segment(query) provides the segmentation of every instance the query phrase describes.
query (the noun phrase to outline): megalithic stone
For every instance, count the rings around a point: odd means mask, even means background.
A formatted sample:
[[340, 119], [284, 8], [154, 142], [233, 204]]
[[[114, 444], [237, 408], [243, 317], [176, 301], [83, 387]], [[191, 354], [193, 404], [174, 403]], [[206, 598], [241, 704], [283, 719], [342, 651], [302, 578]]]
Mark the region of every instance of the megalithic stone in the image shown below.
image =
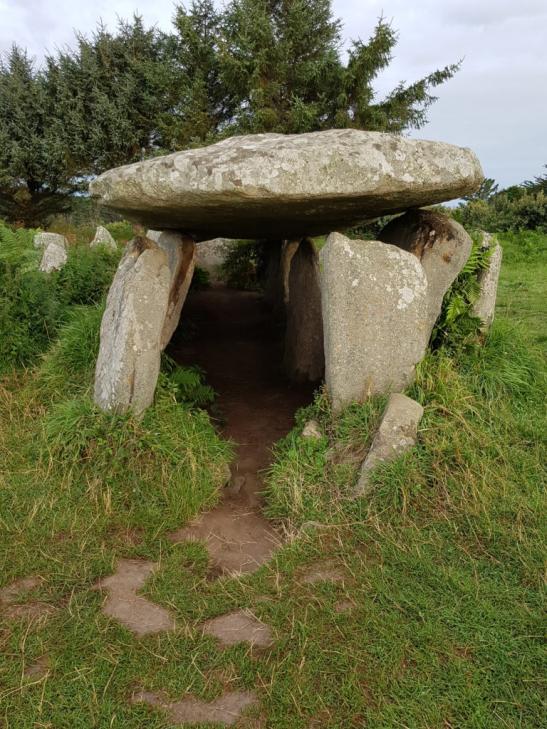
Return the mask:
[[483, 232], [483, 238], [482, 247], [485, 248], [493, 249], [488, 263], [488, 267], [479, 273], [480, 294], [473, 307], [473, 311], [474, 315], [481, 319], [482, 324], [481, 328], [484, 333], [489, 329], [494, 320], [496, 303], [498, 282], [501, 268], [503, 251], [496, 238], [492, 234]]
[[147, 231], [147, 237], [156, 242], [158, 246], [166, 252], [171, 278], [167, 313], [162, 330], [160, 346], [162, 350], [166, 347], [178, 325], [184, 303], [190, 287], [195, 267], [195, 244], [192, 238], [179, 233], [168, 231], [151, 231]]
[[166, 252], [147, 237], [139, 237], [130, 242], [117, 270], [108, 295], [100, 332], [100, 346], [95, 375], [94, 401], [102, 410], [124, 414], [131, 409], [138, 416], [152, 403], [160, 367], [161, 337], [167, 314], [171, 287], [171, 273]]
[[325, 356], [325, 377], [327, 387], [335, 412], [354, 401], [362, 401], [370, 395], [402, 390], [413, 380], [416, 364], [424, 357], [430, 334], [428, 318], [427, 278], [421, 263], [414, 255], [395, 246], [377, 241], [352, 240], [338, 233], [331, 233], [321, 253], [322, 268], [321, 287]]

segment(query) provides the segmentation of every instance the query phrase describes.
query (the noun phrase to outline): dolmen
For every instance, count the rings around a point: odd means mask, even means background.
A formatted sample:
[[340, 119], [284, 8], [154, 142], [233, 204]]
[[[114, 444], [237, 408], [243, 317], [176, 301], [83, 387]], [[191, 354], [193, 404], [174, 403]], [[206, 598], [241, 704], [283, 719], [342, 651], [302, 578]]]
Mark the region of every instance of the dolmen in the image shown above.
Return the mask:
[[[389, 134], [346, 129], [296, 135], [262, 134], [234, 137], [203, 148], [187, 150], [110, 170], [91, 182], [90, 193], [105, 206], [150, 230], [128, 244], [109, 293], [102, 325], [95, 384], [95, 402], [106, 411], [142, 413], [153, 401], [162, 351], [175, 330], [182, 312], [201, 242], [217, 238], [267, 240], [264, 297], [286, 320], [285, 370], [294, 380], [324, 380], [335, 411], [377, 393], [399, 392], [412, 382], [416, 366], [424, 355], [445, 294], [467, 260], [473, 244], [462, 226], [437, 211], [422, 208], [473, 193], [484, 179], [481, 167], [473, 151], [444, 143], [411, 139]], [[373, 218], [397, 214], [374, 240], [353, 240], [343, 232]], [[311, 237], [328, 236], [319, 254]]]

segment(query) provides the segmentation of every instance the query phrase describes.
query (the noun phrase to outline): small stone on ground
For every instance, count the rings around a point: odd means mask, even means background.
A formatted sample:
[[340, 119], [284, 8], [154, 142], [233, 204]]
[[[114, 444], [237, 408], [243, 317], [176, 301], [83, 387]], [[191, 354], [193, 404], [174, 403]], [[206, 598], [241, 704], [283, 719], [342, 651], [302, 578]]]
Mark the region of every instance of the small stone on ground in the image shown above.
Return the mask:
[[320, 582], [344, 582], [344, 577], [343, 572], [334, 560], [328, 560], [323, 562], [317, 563], [307, 568], [302, 577], [301, 582], [308, 584], [314, 584]]
[[173, 629], [174, 625], [174, 620], [170, 612], [166, 609], [137, 594], [138, 590], [142, 588], [148, 578], [157, 568], [157, 564], [152, 562], [126, 559], [119, 559], [115, 573], [109, 577], [100, 580], [97, 587], [102, 590], [106, 590], [109, 594], [103, 606], [103, 613], [119, 621], [136, 634], [140, 636]]
[[216, 638], [224, 646], [228, 646], [243, 642], [247, 642], [254, 646], [261, 648], [270, 647], [273, 643], [273, 638], [271, 628], [260, 621], [249, 612], [244, 610], [240, 610], [235, 612], [219, 616], [204, 622], [203, 632]]

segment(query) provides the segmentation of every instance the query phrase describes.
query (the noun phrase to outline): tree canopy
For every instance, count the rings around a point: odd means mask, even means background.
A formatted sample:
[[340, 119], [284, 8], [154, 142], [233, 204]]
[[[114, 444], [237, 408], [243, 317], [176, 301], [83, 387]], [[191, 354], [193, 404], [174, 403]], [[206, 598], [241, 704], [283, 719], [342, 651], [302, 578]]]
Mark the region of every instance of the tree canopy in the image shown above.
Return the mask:
[[268, 131], [294, 133], [349, 127], [398, 133], [425, 125], [428, 107], [436, 100], [431, 91], [454, 75], [460, 64], [449, 65], [409, 84], [402, 82], [383, 98], [379, 98], [374, 87], [378, 74], [390, 64], [398, 33], [381, 17], [368, 40], [356, 39], [343, 53], [341, 21], [333, 16], [331, 0], [231, 0], [220, 10], [212, 0], [193, 0], [189, 6], [176, 5], [171, 33], [146, 28], [140, 16], [120, 23], [113, 33], [100, 24], [90, 38], [78, 33], [73, 47], [48, 56], [43, 66], [38, 68], [23, 50], [15, 46], [0, 66], [0, 216], [35, 225], [66, 205], [67, 197], [85, 186], [89, 177], [112, 167], [152, 155], [209, 143], [230, 135]]

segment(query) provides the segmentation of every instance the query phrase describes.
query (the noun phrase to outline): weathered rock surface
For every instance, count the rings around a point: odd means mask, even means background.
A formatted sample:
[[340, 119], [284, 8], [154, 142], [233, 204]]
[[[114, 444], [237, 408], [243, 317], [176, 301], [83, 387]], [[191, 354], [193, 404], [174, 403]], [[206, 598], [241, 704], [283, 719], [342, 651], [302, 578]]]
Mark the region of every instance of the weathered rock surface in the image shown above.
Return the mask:
[[40, 232], [35, 235], [33, 241], [35, 248], [46, 248], [50, 243], [54, 243], [61, 247], [65, 248], [69, 245], [66, 237], [60, 234], [49, 232]]
[[377, 432], [367, 455], [362, 465], [359, 479], [355, 491], [356, 495], [362, 495], [366, 493], [369, 486], [370, 475], [374, 468], [381, 463], [392, 461], [415, 444], [417, 437], [417, 429], [423, 415], [423, 407], [415, 401], [401, 393], [394, 393], [390, 397]]
[[115, 240], [110, 233], [106, 228], [102, 226], [98, 226], [94, 237], [90, 244], [90, 247], [96, 247], [103, 246], [113, 250], [117, 250], [117, 245]]
[[484, 177], [479, 162], [470, 150], [439, 142], [416, 140], [389, 134], [348, 129], [340, 129], [297, 135], [264, 134], [234, 137], [204, 148], [188, 150], [110, 170], [91, 182], [90, 193], [105, 205], [129, 218], [153, 228], [182, 230], [198, 240], [219, 236], [234, 238], [293, 238], [326, 233], [355, 224], [369, 218], [456, 198], [476, 190]]
[[296, 382], [310, 381], [317, 382], [322, 378], [324, 371], [323, 328], [322, 318], [319, 261], [313, 242], [305, 239], [298, 246], [291, 259], [288, 286], [287, 319], [285, 341], [284, 368], [290, 379]]
[[68, 259], [67, 251], [64, 244], [56, 241], [51, 241], [44, 249], [40, 265], [40, 271], [48, 273], [62, 269], [66, 263]]
[[120, 559], [114, 574], [99, 581], [96, 589], [105, 590], [108, 594], [103, 606], [103, 613], [119, 621], [137, 635], [141, 636], [169, 630], [174, 627], [174, 620], [169, 611], [137, 593], [157, 568], [157, 564], [152, 562], [139, 560]]
[[325, 377], [328, 391], [336, 411], [352, 401], [361, 401], [372, 394], [401, 390], [413, 380], [416, 365], [424, 356], [429, 337], [427, 277], [421, 264], [415, 256], [397, 247], [377, 241], [351, 240], [340, 234], [332, 233], [321, 253], [323, 269], [321, 287], [325, 350]]
[[217, 281], [221, 279], [222, 269], [224, 263], [231, 249], [236, 245], [236, 241], [226, 238], [217, 238], [200, 242], [196, 247], [196, 265], [208, 272], [212, 281]]
[[166, 252], [171, 278], [167, 312], [161, 335], [160, 344], [162, 351], [170, 340], [179, 323], [181, 313], [192, 279], [195, 267], [195, 242], [187, 236], [167, 231], [151, 231], [147, 231], [147, 237], [157, 243], [158, 246]]
[[488, 267], [480, 273], [479, 277], [480, 289], [479, 297], [473, 307], [473, 314], [481, 319], [482, 323], [482, 329], [484, 332], [488, 330], [492, 324], [494, 319], [498, 284], [502, 261], [502, 249], [494, 236], [488, 233], [483, 233], [483, 237], [482, 248], [493, 248]]
[[323, 437], [323, 434], [320, 427], [318, 422], [314, 419], [307, 421], [302, 431], [302, 437], [317, 440]]
[[168, 309], [172, 279], [167, 253], [148, 238], [136, 238], [129, 244], [118, 268], [109, 292], [101, 326], [99, 355], [96, 366], [94, 400], [103, 410], [123, 413], [131, 409], [136, 414], [140, 414], [152, 403], [160, 365], [161, 339]]
[[412, 210], [390, 222], [379, 234], [379, 240], [395, 245], [415, 255], [421, 262], [427, 276], [428, 288], [428, 323], [431, 332], [441, 311], [442, 303], [445, 294], [467, 261], [472, 247], [471, 238], [460, 224], [444, 215], [433, 211], [421, 210]]
[[273, 638], [271, 628], [259, 620], [249, 612], [242, 609], [234, 612], [216, 617], [205, 622], [203, 626], [204, 634], [214, 636], [222, 646], [229, 646], [244, 642], [259, 648], [267, 648], [273, 644]]

